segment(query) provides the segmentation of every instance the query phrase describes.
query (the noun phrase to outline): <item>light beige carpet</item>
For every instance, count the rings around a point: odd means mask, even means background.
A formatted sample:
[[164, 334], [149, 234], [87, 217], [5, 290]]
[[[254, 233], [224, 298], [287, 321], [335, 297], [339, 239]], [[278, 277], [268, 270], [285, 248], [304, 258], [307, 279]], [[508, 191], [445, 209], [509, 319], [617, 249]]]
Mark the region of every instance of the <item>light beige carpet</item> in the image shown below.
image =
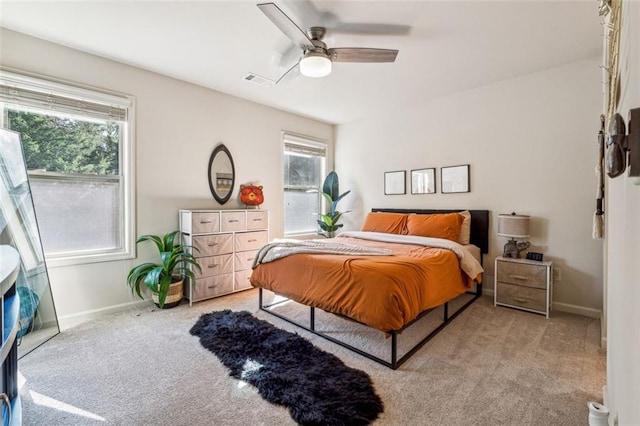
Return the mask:
[[[549, 319], [534, 314], [493, 306], [490, 298], [483, 296], [395, 372], [257, 309], [257, 290], [250, 291], [163, 311], [150, 308], [106, 316], [63, 333], [20, 360], [19, 369], [25, 381], [21, 389], [24, 425], [294, 425], [285, 408], [274, 406], [262, 400], [252, 387], [231, 378], [215, 356], [203, 348], [189, 330], [202, 313], [224, 309], [247, 310], [281, 328], [300, 333], [319, 347], [340, 357], [348, 365], [368, 372], [386, 409], [375, 425], [585, 425], [588, 421], [587, 401], [601, 401], [602, 387], [605, 383], [605, 353], [599, 346], [599, 321], [555, 311]], [[318, 314], [319, 328], [386, 357], [386, 340], [381, 335], [329, 314]], [[400, 336], [400, 348], [408, 347], [435, 320], [429, 316]], [[306, 318], [307, 310], [290, 303], [279, 308], [294, 316]]]

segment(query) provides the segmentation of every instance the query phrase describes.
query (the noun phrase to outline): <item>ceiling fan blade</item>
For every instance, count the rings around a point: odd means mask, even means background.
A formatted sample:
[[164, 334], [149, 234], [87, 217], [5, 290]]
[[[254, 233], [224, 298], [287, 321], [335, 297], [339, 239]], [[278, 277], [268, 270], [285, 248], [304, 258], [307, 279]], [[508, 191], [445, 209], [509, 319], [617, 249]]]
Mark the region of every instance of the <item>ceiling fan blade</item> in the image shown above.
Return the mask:
[[285, 82], [293, 79], [299, 76], [300, 74], [299, 67], [299, 63], [295, 63], [292, 67], [287, 70], [275, 83], [276, 85], [284, 81]]
[[309, 0], [280, 0], [287, 4], [287, 9], [297, 20], [301, 24], [304, 29], [313, 26], [321, 26], [333, 33], [342, 33], [362, 35], [385, 35], [398, 36], [410, 34], [411, 27], [406, 25], [371, 23], [359, 23], [343, 22], [335, 13], [327, 11], [322, 12]]
[[368, 48], [333, 48], [327, 50], [327, 53], [333, 62], [354, 62], [365, 63], [388, 62], [394, 62], [399, 50]]
[[298, 47], [290, 45], [287, 49], [278, 55], [280, 59], [277, 61], [277, 65], [282, 68], [286, 67], [290, 67], [292, 63], [296, 63], [302, 58], [302, 53]]
[[395, 36], [408, 35], [411, 31], [411, 26], [406, 25], [392, 24], [359, 23], [355, 23], [337, 22], [334, 26], [329, 27], [333, 33], [337, 32], [360, 35], [384, 35]]
[[314, 45], [304, 32], [277, 6], [273, 3], [263, 3], [257, 5], [264, 14], [295, 44], [303, 50], [314, 49]]

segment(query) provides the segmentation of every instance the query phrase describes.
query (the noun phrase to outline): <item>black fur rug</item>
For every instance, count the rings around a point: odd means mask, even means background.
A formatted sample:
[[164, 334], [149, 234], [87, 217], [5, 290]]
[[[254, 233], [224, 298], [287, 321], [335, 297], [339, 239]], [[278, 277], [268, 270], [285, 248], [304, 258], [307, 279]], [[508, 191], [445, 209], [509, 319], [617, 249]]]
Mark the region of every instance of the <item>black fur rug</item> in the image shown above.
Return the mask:
[[271, 403], [288, 406], [292, 418], [301, 425], [368, 425], [383, 412], [383, 403], [375, 392], [370, 377], [362, 371], [348, 367], [338, 358], [317, 348], [299, 335], [278, 329], [269, 323], [255, 318], [248, 311], [236, 312], [225, 310], [202, 315], [190, 331], [191, 335], [199, 336], [201, 344], [215, 354], [230, 371], [231, 376], [251, 384], [256, 387], [263, 398]]

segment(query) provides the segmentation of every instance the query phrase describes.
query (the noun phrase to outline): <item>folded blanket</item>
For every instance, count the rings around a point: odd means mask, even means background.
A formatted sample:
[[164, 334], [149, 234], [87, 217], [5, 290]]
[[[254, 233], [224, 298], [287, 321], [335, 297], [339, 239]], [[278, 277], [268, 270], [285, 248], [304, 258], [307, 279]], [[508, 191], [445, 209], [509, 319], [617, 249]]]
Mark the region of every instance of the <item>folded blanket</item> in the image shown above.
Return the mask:
[[461, 245], [455, 242], [445, 239], [417, 236], [358, 231], [345, 231], [340, 233], [338, 237], [348, 237], [395, 243], [404, 244], [414, 244], [429, 247], [441, 248], [449, 250], [455, 253], [459, 260], [461, 268], [470, 278], [474, 279], [484, 272], [482, 265]]
[[306, 254], [336, 254], [357, 256], [358, 255], [393, 255], [392, 251], [387, 249], [379, 249], [339, 242], [333, 239], [298, 240], [290, 239], [277, 239], [272, 242], [262, 247], [258, 252], [251, 267], [254, 268], [261, 263], [267, 263], [289, 255], [305, 253]]

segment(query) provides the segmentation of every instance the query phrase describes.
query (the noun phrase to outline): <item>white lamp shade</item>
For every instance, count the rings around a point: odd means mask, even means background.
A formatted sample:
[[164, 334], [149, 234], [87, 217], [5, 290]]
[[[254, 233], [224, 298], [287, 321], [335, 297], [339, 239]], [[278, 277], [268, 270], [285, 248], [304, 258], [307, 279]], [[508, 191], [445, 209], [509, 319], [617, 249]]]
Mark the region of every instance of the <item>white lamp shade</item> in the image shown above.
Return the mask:
[[326, 76], [332, 71], [332, 62], [327, 56], [321, 53], [309, 52], [305, 57], [300, 60], [300, 70], [301, 74], [307, 77], [318, 78]]
[[499, 214], [498, 227], [497, 235], [506, 237], [519, 238], [529, 237], [529, 232], [530, 216], [525, 215], [505, 214]]

